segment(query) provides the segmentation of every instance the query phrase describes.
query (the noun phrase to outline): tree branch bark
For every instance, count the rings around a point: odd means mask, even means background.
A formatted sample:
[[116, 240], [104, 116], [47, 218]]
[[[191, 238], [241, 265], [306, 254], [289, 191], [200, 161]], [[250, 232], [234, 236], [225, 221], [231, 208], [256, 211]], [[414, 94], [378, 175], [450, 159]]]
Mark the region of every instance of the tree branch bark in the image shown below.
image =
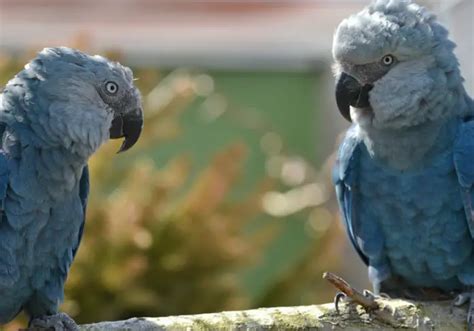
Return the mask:
[[267, 330], [336, 330], [341, 329], [353, 331], [371, 330], [375, 329], [380, 330], [408, 329], [415, 330], [466, 330], [466, 308], [451, 307], [451, 301], [421, 303], [394, 299], [376, 299], [379, 308], [390, 312], [393, 317], [391, 324], [378, 318], [377, 314], [369, 313], [362, 307], [352, 304], [340, 303], [340, 315], [336, 312], [333, 304], [329, 304], [294, 307], [266, 308], [243, 311], [238, 311], [193, 315], [188, 315], [154, 318], [133, 318], [125, 321], [105, 322], [95, 324], [81, 325], [81, 331], [100, 331], [131, 330], [135, 331], [206, 330], [250, 330], [254, 331]]

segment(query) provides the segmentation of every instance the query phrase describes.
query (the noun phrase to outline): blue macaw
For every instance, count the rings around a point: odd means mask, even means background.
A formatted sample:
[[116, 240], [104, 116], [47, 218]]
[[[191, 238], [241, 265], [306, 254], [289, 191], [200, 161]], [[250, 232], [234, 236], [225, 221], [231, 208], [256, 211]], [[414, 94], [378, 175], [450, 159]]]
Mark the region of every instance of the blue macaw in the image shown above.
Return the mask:
[[65, 314], [58, 313], [58, 307], [63, 299], [64, 285], [70, 267], [80, 243], [84, 227], [89, 184], [87, 160], [109, 138], [125, 138], [120, 151], [125, 151], [135, 144], [142, 130], [143, 118], [140, 95], [133, 83], [133, 77], [130, 69], [99, 56], [90, 56], [73, 49], [63, 47], [45, 49], [8, 83], [0, 95], [0, 260], [0, 325], [9, 322], [23, 309], [30, 317], [30, 327], [59, 330], [78, 330], [77, 324]]
[[368, 275], [376, 295], [384, 292], [393, 296], [423, 299], [443, 298], [457, 293], [455, 305], [470, 301], [468, 320], [472, 326], [474, 315], [474, 102], [466, 93], [456, 57], [453, 52], [455, 45], [448, 37], [448, 32], [429, 11], [409, 0], [376, 0], [360, 12], [342, 21], [334, 36], [333, 50], [337, 105], [342, 115], [353, 123], [340, 146], [333, 176], [339, 204], [350, 241], [368, 268]]

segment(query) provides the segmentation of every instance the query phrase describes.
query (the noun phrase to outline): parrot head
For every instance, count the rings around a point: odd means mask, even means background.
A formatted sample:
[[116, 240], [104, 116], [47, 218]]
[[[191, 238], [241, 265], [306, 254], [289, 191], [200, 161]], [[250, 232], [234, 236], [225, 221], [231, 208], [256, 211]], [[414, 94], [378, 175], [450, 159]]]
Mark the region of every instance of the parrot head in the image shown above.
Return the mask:
[[[88, 154], [93, 152], [104, 142], [109, 139], [125, 138], [118, 152], [126, 151], [136, 143], [140, 136], [143, 125], [143, 113], [140, 93], [135, 86], [132, 72], [129, 68], [100, 56], [90, 56], [77, 50], [65, 47], [47, 48], [40, 52], [36, 58], [27, 64], [19, 76], [27, 77], [37, 81], [36, 93], [41, 96], [38, 102], [50, 103], [44, 107], [40, 107], [41, 111], [47, 113], [49, 131], [53, 131], [48, 137], [62, 136], [62, 141], [69, 142], [69, 146], [75, 148], [79, 145], [85, 146]], [[45, 114], [28, 114], [31, 121], [37, 124], [45, 124]]]
[[457, 60], [453, 52], [455, 44], [449, 40], [447, 30], [437, 22], [435, 17], [424, 8], [408, 0], [376, 0], [362, 11], [342, 21], [335, 32], [333, 44], [334, 71], [336, 78], [336, 102], [341, 113], [348, 121], [353, 121], [363, 127], [371, 127], [379, 129], [398, 129], [412, 127], [448, 116], [453, 107], [450, 107], [463, 88]]

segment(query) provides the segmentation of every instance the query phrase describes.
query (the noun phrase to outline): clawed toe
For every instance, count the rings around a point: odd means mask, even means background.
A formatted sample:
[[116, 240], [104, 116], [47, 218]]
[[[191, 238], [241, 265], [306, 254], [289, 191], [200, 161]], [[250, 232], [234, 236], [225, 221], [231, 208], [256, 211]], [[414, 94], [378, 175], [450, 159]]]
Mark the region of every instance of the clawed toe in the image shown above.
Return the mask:
[[363, 295], [368, 298], [373, 299], [381, 298], [386, 299], [391, 299], [391, 297], [387, 294], [385, 293], [381, 293], [377, 295], [369, 290], [365, 289], [363, 291]]
[[375, 299], [377, 296], [372, 292], [370, 290], [364, 289], [362, 293], [363, 293], [364, 296], [371, 299]]
[[[353, 299], [347, 296], [345, 293], [341, 292], [337, 292], [334, 298], [334, 302], [335, 308], [337, 313], [340, 314], [340, 312], [339, 305], [341, 301], [345, 301], [349, 303], [353, 302]], [[364, 297], [365, 297], [370, 300], [375, 300], [378, 296], [376, 295], [372, 292], [366, 289], [364, 289], [362, 293]]]
[[348, 298], [346, 294], [342, 292], [337, 292], [334, 298], [334, 303], [336, 312], [340, 315], [339, 304], [341, 301], [342, 300], [346, 300]]
[[471, 293], [469, 292], [465, 292], [457, 295], [453, 302], [453, 305], [456, 306], [461, 306], [467, 303], [471, 298]]
[[369, 310], [376, 309], [378, 305], [374, 298], [376, 296], [369, 291], [365, 291], [362, 293], [348, 284], [345, 280], [338, 276], [334, 274], [329, 272], [325, 272], [322, 277], [327, 280], [337, 288], [340, 292], [337, 293], [334, 299], [334, 302], [336, 310], [339, 314], [339, 302], [343, 299], [347, 300], [349, 304], [350, 303], [355, 303], [360, 305]]

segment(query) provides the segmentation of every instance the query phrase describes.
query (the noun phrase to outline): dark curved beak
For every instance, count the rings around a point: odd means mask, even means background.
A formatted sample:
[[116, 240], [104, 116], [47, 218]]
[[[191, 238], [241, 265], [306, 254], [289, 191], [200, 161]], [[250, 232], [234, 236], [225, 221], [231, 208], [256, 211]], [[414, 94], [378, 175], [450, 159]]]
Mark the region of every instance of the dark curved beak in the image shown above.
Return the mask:
[[370, 107], [369, 98], [369, 93], [373, 86], [374, 85], [368, 84], [362, 86], [355, 78], [343, 72], [339, 77], [336, 83], [336, 100], [338, 108], [343, 117], [347, 120], [351, 122], [350, 111], [350, 106], [358, 108], [365, 108]]
[[114, 118], [111, 125], [110, 130], [110, 138], [112, 139], [125, 138], [117, 154], [123, 152], [131, 148], [138, 140], [140, 136], [143, 126], [143, 111], [140, 107], [134, 111], [124, 114], [117, 114]]

